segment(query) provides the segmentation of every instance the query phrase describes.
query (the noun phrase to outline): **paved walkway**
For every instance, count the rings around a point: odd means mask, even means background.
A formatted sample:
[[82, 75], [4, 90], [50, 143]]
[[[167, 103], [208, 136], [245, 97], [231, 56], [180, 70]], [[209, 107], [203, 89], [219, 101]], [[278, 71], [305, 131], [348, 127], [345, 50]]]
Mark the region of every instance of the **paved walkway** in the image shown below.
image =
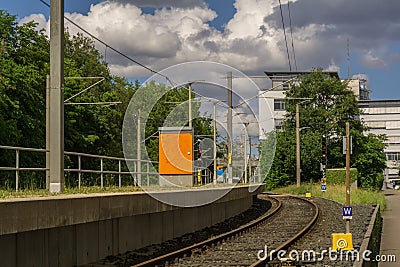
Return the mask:
[[383, 229], [381, 239], [381, 247], [380, 254], [382, 258], [388, 255], [396, 255], [396, 262], [380, 262], [378, 266], [385, 267], [396, 267], [400, 266], [400, 190], [395, 190], [390, 189], [383, 191], [387, 200], [387, 209], [383, 213]]

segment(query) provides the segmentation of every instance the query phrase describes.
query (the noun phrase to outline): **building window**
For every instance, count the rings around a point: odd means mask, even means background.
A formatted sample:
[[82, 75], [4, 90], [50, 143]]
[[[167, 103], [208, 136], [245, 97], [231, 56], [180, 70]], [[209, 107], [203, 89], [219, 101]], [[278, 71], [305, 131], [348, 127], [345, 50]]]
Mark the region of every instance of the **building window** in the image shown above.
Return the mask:
[[386, 157], [388, 161], [396, 161], [400, 159], [400, 152], [388, 152], [387, 154], [386, 152]]
[[285, 110], [285, 100], [281, 99], [274, 99], [274, 110]]
[[290, 88], [290, 83], [286, 82], [287, 83], [282, 83], [282, 86], [283, 90], [289, 90]]
[[274, 123], [276, 131], [277, 130], [281, 130], [282, 128], [283, 120], [281, 119], [274, 119]]

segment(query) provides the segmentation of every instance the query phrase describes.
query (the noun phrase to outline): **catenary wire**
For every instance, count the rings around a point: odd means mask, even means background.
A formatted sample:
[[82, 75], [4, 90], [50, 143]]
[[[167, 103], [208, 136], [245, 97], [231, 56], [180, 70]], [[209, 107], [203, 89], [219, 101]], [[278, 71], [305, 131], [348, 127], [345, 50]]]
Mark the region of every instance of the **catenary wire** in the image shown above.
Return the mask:
[[[103, 41], [95, 36], [67, 17], [64, 17], [66, 20], [75, 26], [79, 29], [87, 34], [94, 39], [112, 50], [123, 57], [146, 69], [147, 70], [155, 74], [157, 74], [164, 78], [173, 86], [175, 85], [170, 79], [169, 77], [161, 73], [150, 68], [136, 60], [121, 52]], [[50, 4], [49, 4], [43, 0], [38, 0], [41, 2], [45, 5], [49, 7], [50, 7]]]
[[290, 29], [291, 41], [293, 57], [296, 71], [298, 70], [297, 68], [297, 64], [295, 51], [294, 44], [293, 36], [292, 25], [291, 13], [290, 8], [290, 0], [289, 0], [287, 4], [288, 8], [289, 22]]
[[286, 32], [285, 27], [283, 14], [281, 0], [279, 0], [280, 11], [282, 23], [284, 35], [286, 48], [287, 56], [289, 65], [290, 73], [292, 70], [290, 58], [288, 46]]
[[296, 54], [294, 48], [293, 34], [292, 25], [292, 17], [290, 13], [290, 0], [288, 2], [289, 19], [290, 35], [291, 40], [292, 38], [292, 49], [294, 62], [294, 66], [295, 66], [297, 72], [297, 67]]

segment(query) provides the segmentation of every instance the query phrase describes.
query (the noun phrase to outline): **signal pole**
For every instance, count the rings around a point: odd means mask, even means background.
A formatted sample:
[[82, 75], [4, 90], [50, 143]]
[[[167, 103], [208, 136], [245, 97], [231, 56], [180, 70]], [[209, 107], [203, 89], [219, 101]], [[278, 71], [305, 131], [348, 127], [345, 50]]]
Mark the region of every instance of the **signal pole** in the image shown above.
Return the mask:
[[326, 186], [326, 174], [327, 156], [327, 148], [326, 139], [326, 135], [323, 135], [322, 138], [322, 150], [321, 167], [321, 171], [322, 175], [321, 182], [321, 189], [323, 197], [325, 196]]
[[[349, 207], [350, 205], [350, 135], [349, 122], [346, 122], [346, 206]], [[346, 233], [350, 233], [350, 220], [348, 219], [346, 219]]]

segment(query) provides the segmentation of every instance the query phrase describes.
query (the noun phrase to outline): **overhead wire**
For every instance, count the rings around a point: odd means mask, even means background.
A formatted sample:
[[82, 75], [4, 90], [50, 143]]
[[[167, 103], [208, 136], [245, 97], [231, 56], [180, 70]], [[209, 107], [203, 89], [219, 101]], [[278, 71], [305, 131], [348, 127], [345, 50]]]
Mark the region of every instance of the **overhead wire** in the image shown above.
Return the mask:
[[289, 22], [290, 30], [291, 40], [292, 50], [295, 66], [296, 71], [298, 70], [297, 68], [297, 64], [295, 52], [294, 45], [293, 35], [292, 26], [291, 14], [290, 7], [290, 0], [289, 0], [287, 4], [288, 10]]
[[[136, 60], [127, 55], [111, 46], [92, 34], [76, 23], [70, 19], [66, 17], [64, 17], [66, 20], [91, 37], [92, 38], [104, 45], [123, 57], [127, 59], [144, 68], [152, 73], [160, 75], [160, 76], [165, 78], [171, 85], [172, 86], [174, 86], [174, 84], [170, 79], [169, 77], [161, 73], [150, 68]], [[50, 4], [49, 4], [43, 0], [38, 0], [41, 2], [50, 8]]]
[[292, 70], [290, 58], [289, 52], [287, 39], [285, 27], [283, 14], [281, 0], [279, 0], [279, 4], [280, 10], [281, 18], [283, 29], [285, 41], [287, 56], [289, 65], [290, 73]]

